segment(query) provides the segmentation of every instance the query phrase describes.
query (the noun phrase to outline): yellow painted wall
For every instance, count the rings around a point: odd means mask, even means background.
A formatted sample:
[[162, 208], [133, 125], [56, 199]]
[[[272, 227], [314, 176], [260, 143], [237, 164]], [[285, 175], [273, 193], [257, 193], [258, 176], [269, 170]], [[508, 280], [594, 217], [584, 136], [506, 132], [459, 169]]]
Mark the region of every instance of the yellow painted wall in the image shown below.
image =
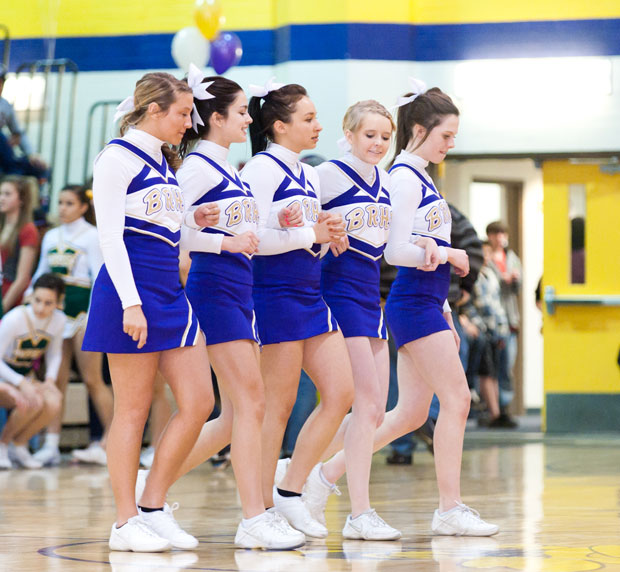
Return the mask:
[[[266, 29], [292, 24], [343, 22], [413, 23], [421, 24], [498, 22], [615, 18], [620, 18], [620, 2], [616, 0], [599, 0], [595, 2], [584, 2], [580, 0], [562, 0], [507, 2], [459, 0], [386, 0], [378, 6], [376, 0], [315, 0], [308, 2], [296, 0], [222, 0], [223, 13], [226, 17], [226, 28], [238, 30]], [[184, 27], [193, 25], [194, 0], [152, 0], [146, 1], [102, 0], [3, 0], [0, 4], [0, 23], [7, 24], [14, 38], [58, 36], [102, 36], [153, 33], [173, 33]]]
[[[558, 295], [620, 295], [620, 174], [602, 174], [598, 165], [574, 165], [560, 161], [543, 163], [544, 189], [544, 224], [545, 232], [543, 285], [553, 285]], [[620, 342], [620, 307], [558, 306], [553, 316], [545, 313], [543, 330], [544, 338], [544, 365], [545, 393], [620, 393], [620, 369], [616, 363]], [[570, 236], [568, 186], [572, 183], [586, 184], [586, 284], [570, 284]]]

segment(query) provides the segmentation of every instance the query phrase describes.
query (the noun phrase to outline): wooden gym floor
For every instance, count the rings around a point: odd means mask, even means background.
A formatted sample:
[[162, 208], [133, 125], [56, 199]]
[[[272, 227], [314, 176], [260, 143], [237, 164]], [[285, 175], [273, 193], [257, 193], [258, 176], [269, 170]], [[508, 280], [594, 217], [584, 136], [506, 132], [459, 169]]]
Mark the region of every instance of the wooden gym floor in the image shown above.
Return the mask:
[[115, 510], [105, 468], [69, 465], [36, 471], [17, 470], [0, 472], [0, 571], [111, 571], [119, 572], [196, 570], [266, 572], [389, 571], [405, 570], [446, 572], [480, 570], [490, 571], [575, 572], [595, 570], [620, 571], [620, 435], [543, 438], [540, 433], [474, 432], [467, 435], [463, 466], [463, 500], [480, 511], [484, 518], [501, 526], [500, 533], [492, 538], [433, 537], [428, 529], [437, 498], [432, 457], [423, 447], [418, 447], [413, 466], [386, 466], [384, 451], [375, 455], [371, 491], [374, 507], [385, 520], [403, 531], [402, 542], [370, 542], [342, 540], [341, 531], [348, 509], [346, 486], [341, 484], [342, 496], [331, 496], [326, 514], [331, 535], [324, 541], [309, 542], [303, 549], [291, 552], [236, 551], [232, 541], [241, 514], [231, 468], [215, 471], [208, 462], [175, 485], [168, 498], [181, 504], [176, 516], [182, 526], [201, 540], [195, 552], [175, 552], [159, 555], [108, 552], [107, 541]]

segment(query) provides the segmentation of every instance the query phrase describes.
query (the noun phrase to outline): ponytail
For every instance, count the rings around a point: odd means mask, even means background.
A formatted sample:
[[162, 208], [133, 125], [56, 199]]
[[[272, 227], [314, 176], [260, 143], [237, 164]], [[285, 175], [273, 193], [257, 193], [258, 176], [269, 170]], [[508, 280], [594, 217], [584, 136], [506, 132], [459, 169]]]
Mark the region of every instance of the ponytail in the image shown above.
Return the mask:
[[[274, 141], [273, 124], [279, 120], [285, 123], [290, 123], [291, 115], [295, 112], [298, 101], [307, 94], [305, 88], [297, 84], [288, 84], [278, 89], [271, 91], [262, 97], [252, 97], [249, 102], [248, 111], [253, 120], [250, 126], [250, 134], [252, 150], [252, 156], [266, 149], [268, 141]], [[261, 107], [261, 99], [263, 102]]]

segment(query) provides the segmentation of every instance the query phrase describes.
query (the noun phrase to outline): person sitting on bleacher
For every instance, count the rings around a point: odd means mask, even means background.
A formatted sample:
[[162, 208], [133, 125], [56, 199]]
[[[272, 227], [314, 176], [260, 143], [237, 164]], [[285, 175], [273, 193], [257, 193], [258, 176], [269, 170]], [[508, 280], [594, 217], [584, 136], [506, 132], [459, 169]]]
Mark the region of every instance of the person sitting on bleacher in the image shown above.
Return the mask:
[[[62, 395], [56, 386], [56, 379], [62, 356], [62, 339], [66, 318], [64, 313], [57, 309], [62, 300], [65, 288], [64, 281], [59, 276], [49, 273], [39, 277], [34, 285], [30, 304], [14, 308], [3, 317], [0, 323], [0, 384], [10, 384], [19, 392], [19, 396], [10, 388], [4, 386], [0, 394], [0, 407], [11, 408], [7, 421], [0, 435], [0, 469], [11, 469], [13, 465], [10, 454], [19, 466], [31, 469], [41, 468], [42, 464], [33, 458], [28, 448], [28, 441], [50, 422], [61, 408]], [[45, 355], [45, 377], [43, 382], [36, 381], [33, 365]]]

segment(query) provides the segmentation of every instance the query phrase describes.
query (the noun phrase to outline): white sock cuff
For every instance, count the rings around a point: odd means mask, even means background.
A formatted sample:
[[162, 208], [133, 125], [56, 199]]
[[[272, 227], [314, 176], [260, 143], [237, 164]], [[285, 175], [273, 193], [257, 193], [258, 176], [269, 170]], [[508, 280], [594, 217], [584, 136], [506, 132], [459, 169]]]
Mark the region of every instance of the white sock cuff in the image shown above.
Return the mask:
[[319, 470], [319, 475], [323, 484], [324, 484], [330, 488], [333, 488], [335, 485], [335, 483], [331, 483], [325, 476], [323, 472], [323, 465]]
[[243, 518], [242, 521], [242, 525], [245, 527], [250, 527], [254, 525], [254, 524], [262, 519], [264, 519], [267, 514], [270, 514], [266, 511], [254, 517], [248, 518]]
[[44, 446], [53, 448], [57, 449], [59, 447], [59, 443], [60, 435], [56, 433], [48, 433], [50, 432], [46, 433], [45, 439]]

